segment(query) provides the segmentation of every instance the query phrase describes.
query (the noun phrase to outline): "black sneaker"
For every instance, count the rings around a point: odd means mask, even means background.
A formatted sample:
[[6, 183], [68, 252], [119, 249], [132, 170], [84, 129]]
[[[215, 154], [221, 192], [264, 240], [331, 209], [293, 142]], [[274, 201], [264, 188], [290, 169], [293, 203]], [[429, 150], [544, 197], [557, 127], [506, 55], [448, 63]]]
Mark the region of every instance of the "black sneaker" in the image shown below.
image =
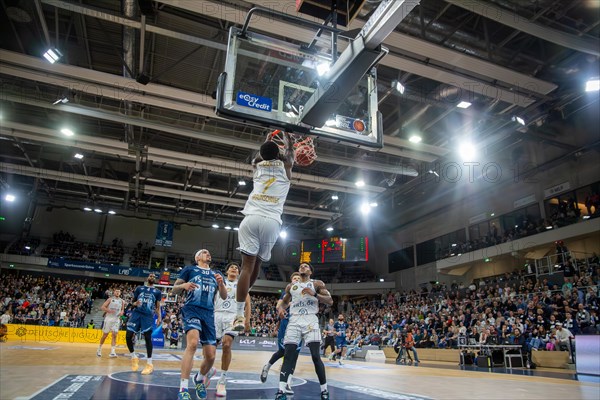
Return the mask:
[[263, 367], [260, 377], [261, 382], [264, 383], [265, 383], [268, 377], [269, 369], [269, 367], [266, 363]]
[[329, 400], [329, 394], [328, 390], [325, 390], [321, 392], [321, 400]]
[[279, 390], [276, 395], [275, 400], [287, 400], [287, 396], [283, 391]]

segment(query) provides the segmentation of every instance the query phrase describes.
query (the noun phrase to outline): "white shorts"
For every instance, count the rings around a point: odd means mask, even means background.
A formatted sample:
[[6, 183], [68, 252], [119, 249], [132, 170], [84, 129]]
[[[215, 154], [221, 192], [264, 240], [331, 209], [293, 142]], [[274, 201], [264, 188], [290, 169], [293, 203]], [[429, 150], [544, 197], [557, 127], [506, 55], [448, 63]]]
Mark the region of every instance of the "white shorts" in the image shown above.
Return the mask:
[[215, 325], [216, 339], [219, 340], [226, 334], [234, 337], [238, 335], [238, 332], [232, 330], [232, 324], [236, 316], [236, 312], [218, 312], [218, 311], [214, 313]]
[[115, 318], [108, 317], [104, 319], [104, 322], [102, 330], [105, 333], [114, 332], [118, 332], [120, 327], [120, 322], [121, 322], [119, 318]]
[[274, 219], [258, 215], [246, 215], [240, 225], [238, 233], [239, 246], [239, 250], [247, 255], [256, 256], [263, 261], [269, 261], [271, 257], [271, 251], [279, 236], [280, 230], [280, 223]]
[[285, 333], [284, 344], [293, 344], [297, 345], [303, 340], [305, 345], [306, 345], [312, 342], [321, 342], [321, 332], [319, 328], [319, 322], [317, 316], [313, 314], [314, 315], [293, 315], [291, 316]]

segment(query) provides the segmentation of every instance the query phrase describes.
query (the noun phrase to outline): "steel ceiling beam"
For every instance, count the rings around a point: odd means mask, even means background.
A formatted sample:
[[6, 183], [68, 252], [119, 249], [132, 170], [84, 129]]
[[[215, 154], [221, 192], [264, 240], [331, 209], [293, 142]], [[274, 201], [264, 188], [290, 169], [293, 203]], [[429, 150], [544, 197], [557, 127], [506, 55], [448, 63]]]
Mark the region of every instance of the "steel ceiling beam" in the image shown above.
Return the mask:
[[[451, 68], [459, 67], [468, 72], [473, 72], [479, 75], [503, 82], [509, 85], [510, 89], [504, 89], [479, 80], [474, 82], [474, 78], [466, 79], [465, 75], [428, 66], [396, 55], [390, 54], [382, 59], [380, 64], [459, 87], [464, 90], [472, 91], [486, 97], [499, 98], [503, 101], [525, 107], [536, 101], [527, 96], [524, 92], [529, 91], [544, 95], [555, 89], [557, 85], [469, 56], [465, 55], [438, 45], [400, 33], [393, 32], [383, 44], [409, 51], [424, 57], [443, 62]], [[238, 8], [224, 4], [218, 4], [205, 0], [188, 1], [184, 0], [162, 0], [165, 4], [199, 14], [222, 19], [239, 24], [243, 24], [246, 14]], [[252, 28], [310, 43], [314, 34], [313, 30], [289, 25], [282, 21], [264, 18], [252, 22]], [[260, 1], [253, 2], [258, 5], [280, 8], [279, 11], [292, 15], [297, 14], [294, 4], [284, 2]], [[349, 29], [361, 28], [365, 23], [355, 19]], [[514, 91], [521, 91], [520, 95], [516, 96]], [[310, 19], [314, 17], [303, 16]]]
[[582, 37], [553, 29], [531, 21], [520, 15], [499, 7], [487, 1], [477, 0], [445, 0], [446, 2], [491, 19], [502, 24], [536, 37], [559, 45], [571, 49], [596, 56], [600, 56], [600, 40], [589, 37]]
[[[84, 175], [14, 164], [0, 162], [0, 172], [5, 173], [58, 181], [104, 188], [125, 192], [130, 190], [129, 182], [115, 180], [97, 177], [89, 177]], [[181, 199], [206, 203], [230, 206], [238, 208], [244, 208], [245, 200], [188, 191], [178, 190], [171, 188], [166, 188], [155, 186], [145, 185], [143, 189], [144, 193], [148, 195], [163, 197], [171, 199]], [[335, 213], [317, 210], [309, 210], [298, 207], [284, 206], [284, 214], [320, 219], [329, 220], [339, 217], [340, 213]]]
[[[56, 130], [28, 125], [10, 121], [3, 121], [0, 131], [2, 135], [22, 138], [42, 143], [48, 143], [63, 146], [68, 146], [109, 155], [116, 156], [133, 161], [137, 157], [129, 151], [127, 143], [114, 140], [79, 134], [72, 138], [65, 138], [58, 136]], [[165, 163], [174, 166], [196, 169], [205, 169], [214, 173], [239, 177], [251, 178], [253, 174], [252, 166], [248, 164], [219, 158], [194, 155], [184, 153], [152, 147], [147, 147], [146, 151], [148, 159], [154, 162]], [[292, 182], [296, 186], [312, 189], [328, 190], [359, 195], [367, 193], [382, 193], [387, 189], [377, 186], [367, 185], [360, 189], [356, 188], [355, 183], [318, 176], [294, 172]]]

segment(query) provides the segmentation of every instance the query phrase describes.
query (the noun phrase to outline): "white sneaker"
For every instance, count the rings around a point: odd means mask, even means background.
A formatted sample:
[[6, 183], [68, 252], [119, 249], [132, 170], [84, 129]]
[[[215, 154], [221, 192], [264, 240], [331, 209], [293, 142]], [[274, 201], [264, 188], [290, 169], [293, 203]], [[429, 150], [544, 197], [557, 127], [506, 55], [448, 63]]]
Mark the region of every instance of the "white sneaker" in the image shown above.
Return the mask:
[[342, 366], [343, 364], [340, 358], [339, 360], [339, 365]]
[[284, 393], [287, 395], [293, 395], [294, 393], [290, 385], [288, 384], [287, 383], [284, 391]]
[[219, 397], [226, 397], [227, 392], [226, 389], [226, 378], [220, 378], [218, 382], [216, 388], [216, 396]]
[[102, 354], [101, 349], [98, 349], [97, 352], [97, 357], [102, 357]]
[[266, 363], [263, 367], [260, 377], [261, 382], [264, 383], [265, 383], [268, 377], [269, 369], [268, 363], [267, 365]]
[[114, 352], [111, 352], [109, 355], [110, 358], [116, 358], [117, 356], [118, 355]]

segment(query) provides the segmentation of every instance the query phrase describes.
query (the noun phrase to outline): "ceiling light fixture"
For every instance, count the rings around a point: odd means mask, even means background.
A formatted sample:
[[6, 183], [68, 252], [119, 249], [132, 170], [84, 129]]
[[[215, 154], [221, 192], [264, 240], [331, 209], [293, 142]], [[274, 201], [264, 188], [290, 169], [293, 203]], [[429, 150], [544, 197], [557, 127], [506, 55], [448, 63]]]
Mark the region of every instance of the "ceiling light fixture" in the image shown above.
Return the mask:
[[459, 102], [457, 105], [458, 108], [462, 108], [464, 109], [469, 108], [472, 104], [472, 103], [464, 101]]
[[110, 211], [109, 209], [108, 214], [113, 215], [117, 214], [116, 213], [115, 211], [111, 210]]
[[588, 92], [599, 91], [600, 89], [600, 79], [596, 78], [595, 79], [591, 79], [586, 82], [586, 84], [585, 91]]
[[5, 196], [5, 200], [8, 202], [14, 202], [16, 198], [16, 196], [12, 194], [8, 194]]
[[62, 57], [62, 53], [58, 50], [55, 48], [49, 48], [43, 55], [43, 56], [46, 60], [52, 64], [53, 64], [58, 61]]
[[422, 139], [420, 136], [416, 135], [412, 135], [411, 137], [410, 135], [409, 141], [413, 143], [419, 143], [423, 140]]
[[361, 179], [362, 180], [357, 180], [355, 183], [356, 186], [359, 187], [363, 187], [365, 186], [365, 182]]
[[67, 128], [62, 128], [60, 131], [62, 134], [68, 137], [70, 137], [74, 135], [74, 133], [71, 129]]
[[330, 226], [326, 228], [326, 231], [330, 232], [334, 230], [334, 228]]
[[84, 207], [83, 210], [87, 212], [91, 212], [93, 210], [89, 207]]
[[94, 212], [98, 213], [102, 213], [102, 210], [98, 208], [97, 208], [93, 210], [95, 211]]
[[212, 224], [212, 228], [216, 228], [215, 229], [219, 228], [219, 225], [215, 223], [216, 224]]
[[84, 155], [79, 153], [77, 153], [74, 155], [74, 159], [75, 158], [80, 160], [84, 158]]

